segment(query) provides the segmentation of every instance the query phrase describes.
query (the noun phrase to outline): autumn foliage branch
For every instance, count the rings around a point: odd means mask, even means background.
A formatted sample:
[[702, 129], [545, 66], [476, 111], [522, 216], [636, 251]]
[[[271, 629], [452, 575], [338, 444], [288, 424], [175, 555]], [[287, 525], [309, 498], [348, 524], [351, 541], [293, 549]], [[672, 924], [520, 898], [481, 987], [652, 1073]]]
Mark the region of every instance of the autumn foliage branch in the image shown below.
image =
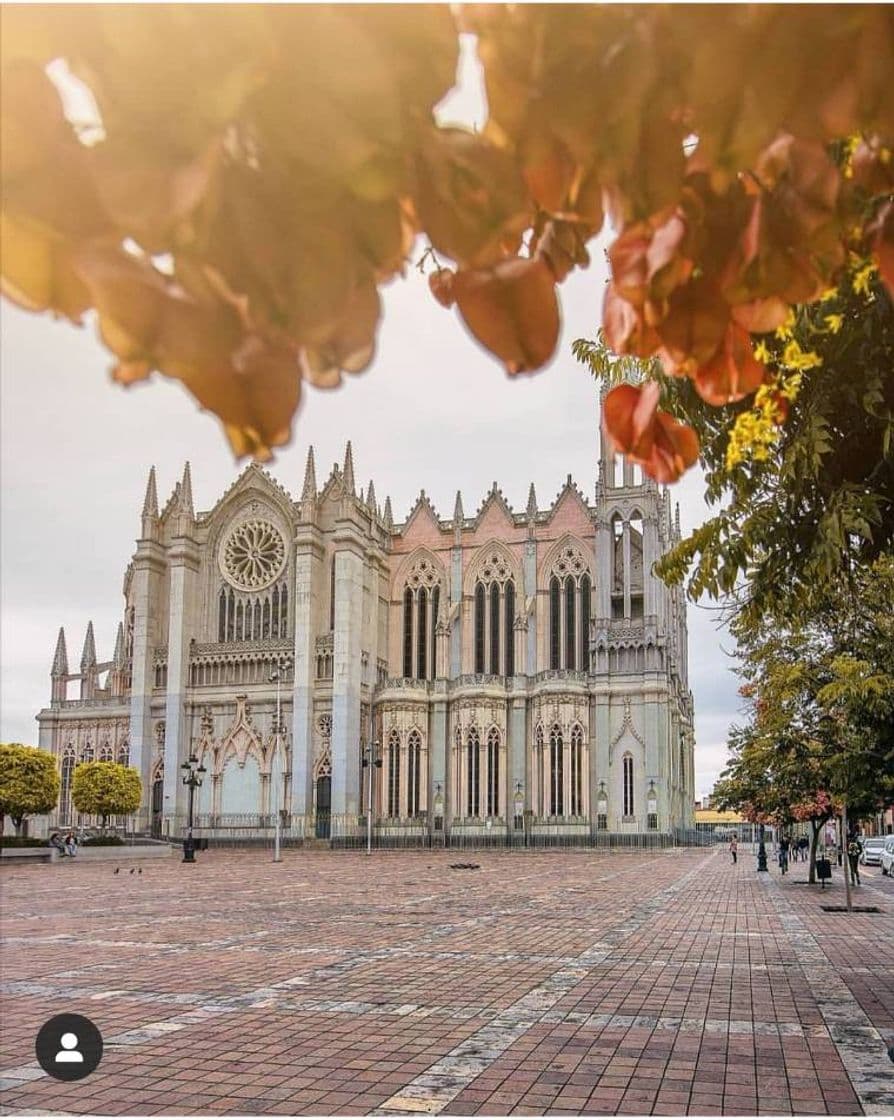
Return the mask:
[[[303, 380], [327, 388], [371, 363], [381, 311], [378, 288], [406, 268], [416, 238], [424, 234], [441, 264], [429, 276], [432, 292], [513, 375], [542, 369], [556, 351], [560, 322], [556, 285], [589, 261], [587, 246], [608, 217], [617, 230], [602, 317], [607, 343], [621, 355], [658, 356], [669, 375], [690, 378], [704, 401], [717, 406], [752, 395], [768, 378], [750, 336], [783, 324], [791, 305], [818, 299], [845, 263], [843, 240], [856, 241], [894, 291], [894, 98], [894, 14], [883, 6], [468, 6], [457, 13], [444, 6], [23, 6], [4, 7], [2, 45], [2, 281], [4, 294], [23, 307], [80, 321], [91, 308], [125, 385], [157, 371], [182, 381], [202, 405], [220, 416], [235, 452], [263, 457], [289, 439]], [[604, 420], [617, 445], [659, 480], [672, 481], [698, 457], [693, 431], [663, 413], [650, 385], [624, 385], [609, 394]], [[460, 30], [476, 34], [490, 114], [481, 134], [437, 125], [435, 109], [454, 83]], [[62, 63], [96, 102], [96, 119], [85, 132], [63, 105], [58, 76]], [[850, 145], [842, 171], [828, 146], [844, 136]]]

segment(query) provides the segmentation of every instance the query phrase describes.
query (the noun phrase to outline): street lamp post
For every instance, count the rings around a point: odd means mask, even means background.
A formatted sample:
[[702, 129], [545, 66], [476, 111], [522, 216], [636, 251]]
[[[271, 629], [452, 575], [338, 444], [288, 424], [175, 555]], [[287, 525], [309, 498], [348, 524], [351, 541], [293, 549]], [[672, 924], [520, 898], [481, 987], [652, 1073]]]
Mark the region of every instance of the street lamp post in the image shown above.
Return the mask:
[[765, 844], [765, 826], [762, 821], [759, 825], [759, 840], [757, 870], [759, 872], [768, 872], [766, 849]]
[[[275, 719], [275, 748], [279, 750], [281, 730], [281, 664], [277, 663], [269, 676], [270, 682], [276, 684]], [[280, 840], [281, 824], [281, 815], [278, 804], [279, 794], [274, 790], [275, 820], [275, 833], [274, 862], [281, 862]]]
[[372, 792], [374, 768], [380, 768], [382, 764], [379, 754], [379, 743], [370, 741], [366, 746], [362, 763], [367, 772], [367, 852], [371, 855], [372, 839]]
[[193, 838], [194, 800], [195, 790], [202, 785], [202, 777], [206, 772], [206, 768], [199, 765], [198, 760], [192, 753], [188, 760], [181, 765], [181, 769], [185, 772], [182, 778], [183, 784], [189, 788], [188, 815], [188, 825], [187, 836], [184, 842], [184, 852], [182, 862], [195, 863], [194, 853], [195, 849], [195, 842]]

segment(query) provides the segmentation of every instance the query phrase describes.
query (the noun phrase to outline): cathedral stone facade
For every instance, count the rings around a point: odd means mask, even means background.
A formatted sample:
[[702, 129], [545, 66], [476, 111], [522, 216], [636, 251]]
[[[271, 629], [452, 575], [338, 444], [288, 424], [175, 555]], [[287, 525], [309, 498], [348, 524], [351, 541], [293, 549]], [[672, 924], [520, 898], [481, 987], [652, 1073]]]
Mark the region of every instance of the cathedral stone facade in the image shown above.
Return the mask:
[[136, 550], [124, 578], [124, 609], [111, 661], [98, 661], [92, 625], [88, 625], [79, 670], [71, 673], [61, 630], [53, 663], [51, 703], [39, 713], [40, 745], [58, 757], [63, 788], [56, 823], [76, 823], [70, 795], [73, 767], [88, 758], [126, 761], [140, 771], [146, 796], [140, 825], [160, 835], [182, 835], [188, 808], [182, 765], [192, 754], [206, 770], [193, 807], [198, 834], [234, 829], [265, 834], [278, 811], [291, 834], [351, 844], [366, 833], [368, 804], [379, 843], [479, 837], [590, 843], [600, 833], [670, 833], [693, 822], [693, 704], [687, 684], [687, 637], [684, 599], [651, 575], [652, 564], [680, 535], [667, 492], [603, 452], [592, 505], [569, 478], [552, 504], [541, 509], [532, 484], [525, 510], [512, 511], [495, 483], [474, 516], [466, 516], [459, 493], [451, 519], [440, 518], [423, 491], [403, 524], [394, 522], [389, 498], [380, 508], [373, 484], [358, 494], [350, 444], [320, 489], [311, 448], [298, 501], [256, 464], [249, 466], [210, 511], [195, 513], [189, 464], [160, 512], [154, 467], [149, 476]]

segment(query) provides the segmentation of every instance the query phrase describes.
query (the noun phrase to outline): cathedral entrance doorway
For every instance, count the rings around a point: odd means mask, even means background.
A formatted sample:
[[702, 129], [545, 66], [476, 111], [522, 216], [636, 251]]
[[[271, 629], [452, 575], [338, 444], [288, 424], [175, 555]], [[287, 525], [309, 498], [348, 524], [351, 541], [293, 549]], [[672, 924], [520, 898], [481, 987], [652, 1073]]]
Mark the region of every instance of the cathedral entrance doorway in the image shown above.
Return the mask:
[[152, 788], [152, 796], [151, 835], [155, 838], [160, 838], [162, 833], [163, 782], [163, 778], [159, 777], [154, 782]]
[[316, 784], [316, 810], [315, 817], [316, 827], [315, 836], [320, 839], [329, 839], [330, 835], [331, 809], [331, 777], [327, 775], [318, 778]]

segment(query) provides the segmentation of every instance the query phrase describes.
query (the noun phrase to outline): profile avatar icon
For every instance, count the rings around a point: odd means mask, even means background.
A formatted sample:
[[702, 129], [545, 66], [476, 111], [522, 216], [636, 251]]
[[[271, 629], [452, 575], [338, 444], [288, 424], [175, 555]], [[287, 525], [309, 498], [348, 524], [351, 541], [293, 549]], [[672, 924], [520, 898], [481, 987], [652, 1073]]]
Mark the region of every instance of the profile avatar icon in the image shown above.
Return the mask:
[[36, 1056], [41, 1067], [49, 1076], [62, 1081], [73, 1081], [83, 1079], [93, 1072], [100, 1063], [103, 1053], [103, 1038], [97, 1026], [87, 1017], [72, 1013], [63, 1013], [52, 1017], [40, 1028], [35, 1041]]
[[66, 1032], [61, 1037], [60, 1042], [62, 1049], [55, 1055], [55, 1062], [60, 1063], [84, 1063], [84, 1058], [80, 1051], [76, 1049], [78, 1042], [77, 1035], [72, 1032]]

